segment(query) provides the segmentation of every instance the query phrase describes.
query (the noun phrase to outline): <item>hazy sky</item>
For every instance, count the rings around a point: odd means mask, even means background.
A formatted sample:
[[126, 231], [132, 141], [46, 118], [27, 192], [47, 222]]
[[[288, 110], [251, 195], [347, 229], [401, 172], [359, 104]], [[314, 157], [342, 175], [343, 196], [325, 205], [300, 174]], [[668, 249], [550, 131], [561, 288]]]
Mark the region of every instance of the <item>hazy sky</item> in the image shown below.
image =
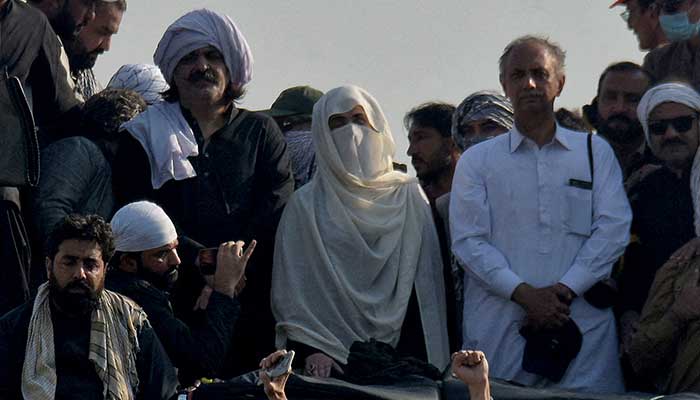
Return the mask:
[[412, 107], [425, 101], [440, 100], [457, 104], [470, 93], [484, 89], [499, 89], [497, 60], [506, 44], [516, 37], [526, 34], [539, 34], [549, 36], [567, 51], [567, 83], [557, 105], [569, 108], [579, 108], [594, 96], [599, 74], [611, 62], [626, 60], [641, 62], [643, 55], [638, 49], [636, 39], [619, 16], [623, 8], [607, 9], [612, 0], [372, 0], [341, 1], [335, 0], [267, 0], [245, 1], [219, 0], [128, 0], [129, 4], [118, 35], [113, 38], [111, 50], [99, 58], [96, 67], [97, 76], [104, 85], [121, 64], [152, 62], [153, 51], [167, 26], [184, 13], [197, 8], [207, 8], [230, 15], [247, 38], [255, 59], [253, 79], [241, 106], [252, 110], [268, 108], [282, 89], [292, 86], [308, 84], [324, 91], [343, 84], [352, 83], [364, 87], [377, 98], [389, 120], [397, 145], [396, 159], [406, 163], [407, 139], [402, 123], [403, 115]]

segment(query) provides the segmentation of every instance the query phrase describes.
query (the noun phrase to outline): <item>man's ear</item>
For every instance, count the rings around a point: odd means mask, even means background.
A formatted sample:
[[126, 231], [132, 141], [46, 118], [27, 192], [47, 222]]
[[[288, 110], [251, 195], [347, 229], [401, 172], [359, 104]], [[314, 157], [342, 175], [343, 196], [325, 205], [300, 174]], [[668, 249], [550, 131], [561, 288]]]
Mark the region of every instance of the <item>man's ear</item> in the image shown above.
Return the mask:
[[558, 98], [561, 94], [563, 90], [565, 84], [566, 78], [565, 74], [562, 73], [558, 80], [558, 84], [559, 86], [557, 94], [557, 96]]
[[120, 254], [119, 259], [119, 269], [120, 269], [126, 272], [133, 273], [137, 273], [138, 266], [136, 260], [131, 256], [127, 254]]
[[45, 268], [46, 266], [47, 279], [51, 274], [52, 265], [52, 261], [49, 257], [45, 257]]

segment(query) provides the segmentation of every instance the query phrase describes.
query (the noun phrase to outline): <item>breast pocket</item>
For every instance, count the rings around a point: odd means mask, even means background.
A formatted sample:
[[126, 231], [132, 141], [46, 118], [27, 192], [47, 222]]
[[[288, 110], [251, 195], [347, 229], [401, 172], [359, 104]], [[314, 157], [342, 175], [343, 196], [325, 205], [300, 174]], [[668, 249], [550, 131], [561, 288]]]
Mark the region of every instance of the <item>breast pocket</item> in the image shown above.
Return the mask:
[[585, 236], [590, 236], [592, 228], [592, 190], [583, 189], [575, 187], [565, 187], [565, 193], [564, 222], [565, 228], [568, 232]]

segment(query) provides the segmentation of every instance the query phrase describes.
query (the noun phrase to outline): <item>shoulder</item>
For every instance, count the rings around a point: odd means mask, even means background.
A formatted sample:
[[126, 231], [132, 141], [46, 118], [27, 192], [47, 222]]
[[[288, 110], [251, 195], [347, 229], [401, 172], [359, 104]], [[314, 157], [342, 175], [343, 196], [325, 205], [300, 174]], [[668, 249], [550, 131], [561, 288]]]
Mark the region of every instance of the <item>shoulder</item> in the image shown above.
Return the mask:
[[140, 307], [143, 307], [145, 303], [151, 304], [164, 302], [167, 306], [168, 299], [166, 294], [146, 281], [130, 274], [118, 272], [115, 271], [108, 274], [105, 282], [106, 286], [112, 293], [117, 294], [132, 301]]
[[239, 123], [237, 129], [244, 130], [250, 135], [255, 136], [262, 136], [265, 138], [272, 138], [280, 140], [284, 140], [282, 133], [274, 119], [265, 113], [247, 110], [245, 109], [239, 109], [240, 115], [235, 118], [230, 124], [235, 124], [238, 118], [242, 118]]
[[643, 67], [648, 70], [651, 69], [653, 70], [657, 63], [672, 56], [672, 54], [679, 50], [684, 42], [673, 42], [652, 50], [645, 55], [643, 63]]
[[33, 308], [34, 298], [17, 307], [0, 318], [0, 334], [12, 332], [18, 329], [27, 329]]
[[494, 157], [503, 154], [508, 154], [510, 146], [510, 132], [507, 132], [494, 138], [477, 144], [467, 149], [461, 156], [456, 168], [459, 169], [473, 167], [477, 168], [481, 166], [488, 168], [485, 164], [494, 161]]
[[94, 142], [87, 138], [82, 136], [74, 136], [59, 140], [48, 145], [43, 151], [47, 154], [52, 154], [59, 153], [67, 157], [74, 157], [77, 155], [93, 155], [101, 152], [99, 148]]

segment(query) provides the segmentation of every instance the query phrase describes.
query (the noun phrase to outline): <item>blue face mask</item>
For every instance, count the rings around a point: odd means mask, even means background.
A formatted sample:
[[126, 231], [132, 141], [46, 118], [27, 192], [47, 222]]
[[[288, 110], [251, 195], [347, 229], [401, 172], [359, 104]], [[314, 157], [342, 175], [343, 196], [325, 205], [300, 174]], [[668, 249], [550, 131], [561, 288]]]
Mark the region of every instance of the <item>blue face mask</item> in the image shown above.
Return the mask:
[[663, 14], [659, 15], [659, 22], [668, 40], [672, 42], [676, 42], [689, 39], [697, 35], [700, 30], [700, 22], [694, 24], [690, 24], [687, 11], [673, 14]]

